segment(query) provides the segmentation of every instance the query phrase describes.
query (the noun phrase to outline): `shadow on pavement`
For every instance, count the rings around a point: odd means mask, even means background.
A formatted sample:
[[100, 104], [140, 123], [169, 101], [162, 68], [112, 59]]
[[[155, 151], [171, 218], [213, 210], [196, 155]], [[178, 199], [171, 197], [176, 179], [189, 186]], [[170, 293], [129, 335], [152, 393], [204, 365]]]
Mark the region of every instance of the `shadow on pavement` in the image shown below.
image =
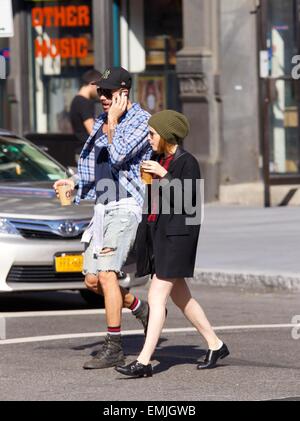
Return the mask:
[[[128, 336], [123, 338], [123, 345], [124, 349], [125, 357], [130, 356], [138, 355], [139, 353], [142, 349], [144, 342], [144, 335], [136, 335], [132, 336]], [[78, 351], [92, 348], [97, 347], [97, 350], [94, 351], [89, 355], [94, 356], [104, 343], [104, 339], [100, 341], [94, 342], [74, 347], [71, 349]], [[161, 339], [159, 341], [159, 345], [168, 339]]]
[[[189, 364], [193, 365], [202, 360], [206, 354], [207, 350], [201, 349], [197, 346], [189, 345], [184, 346], [180, 345], [176, 346], [164, 346], [164, 343], [169, 340], [166, 338], [160, 338], [157, 348], [153, 356], [152, 361], [158, 361], [158, 365], [154, 365], [154, 375], [168, 370], [173, 366]], [[216, 368], [231, 366], [232, 367], [272, 368], [277, 369], [289, 369], [300, 370], [300, 367], [290, 366], [264, 362], [246, 360], [233, 358], [230, 356], [223, 362], [217, 364]], [[128, 363], [139, 355], [144, 343], [144, 335], [136, 335], [132, 336], [127, 336], [123, 338], [124, 353]], [[83, 350], [97, 347], [97, 349], [91, 352], [90, 356], [95, 356], [98, 351], [104, 343], [104, 340], [90, 343], [71, 348], [74, 350]]]
[[97, 305], [87, 304], [82, 298], [79, 292], [53, 292], [45, 291], [43, 292], [31, 292], [5, 293], [1, 293], [0, 300], [0, 312], [46, 311], [63, 310], [79, 310], [95, 308], [101, 308]]

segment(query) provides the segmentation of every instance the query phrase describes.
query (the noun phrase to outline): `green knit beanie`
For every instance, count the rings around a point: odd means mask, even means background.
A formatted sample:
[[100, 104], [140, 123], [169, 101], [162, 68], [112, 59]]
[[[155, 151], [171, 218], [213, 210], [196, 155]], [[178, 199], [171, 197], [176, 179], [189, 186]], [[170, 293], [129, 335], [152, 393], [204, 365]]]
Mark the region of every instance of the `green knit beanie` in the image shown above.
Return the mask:
[[165, 110], [155, 114], [150, 118], [148, 123], [167, 143], [174, 144], [178, 144], [188, 135], [189, 131], [189, 123], [186, 117], [182, 114], [178, 112], [171, 110]]

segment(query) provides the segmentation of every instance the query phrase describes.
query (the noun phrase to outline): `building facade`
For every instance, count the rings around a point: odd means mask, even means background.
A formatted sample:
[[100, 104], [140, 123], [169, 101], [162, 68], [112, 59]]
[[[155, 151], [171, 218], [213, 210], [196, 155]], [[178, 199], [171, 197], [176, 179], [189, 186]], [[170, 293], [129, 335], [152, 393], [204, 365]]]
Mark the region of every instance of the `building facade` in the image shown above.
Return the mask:
[[257, 185], [261, 182], [265, 155], [263, 141], [267, 135], [269, 149], [268, 164], [272, 172], [282, 174], [299, 173], [299, 103], [296, 84], [291, 78], [291, 60], [299, 49], [299, 0], [150, 0], [63, 0], [49, 1], [13, 0], [15, 36], [10, 39], [0, 38], [0, 51], [8, 51], [8, 78], [0, 83], [0, 96], [1, 106], [0, 125], [21, 133], [67, 133], [71, 131], [68, 116], [70, 102], [78, 89], [80, 76], [87, 70], [94, 67], [101, 71], [112, 65], [122, 65], [134, 75], [133, 99], [140, 102], [151, 114], [167, 107], [184, 112], [191, 121], [191, 132], [184, 146], [195, 155], [200, 162], [205, 183], [206, 200], [228, 199], [235, 186]]

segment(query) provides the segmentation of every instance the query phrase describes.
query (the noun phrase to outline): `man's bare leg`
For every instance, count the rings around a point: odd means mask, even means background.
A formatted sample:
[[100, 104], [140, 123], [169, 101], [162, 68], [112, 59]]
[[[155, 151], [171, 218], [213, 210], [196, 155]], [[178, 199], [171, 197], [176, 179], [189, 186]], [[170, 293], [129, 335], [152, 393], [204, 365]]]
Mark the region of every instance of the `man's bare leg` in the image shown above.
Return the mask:
[[107, 335], [104, 344], [98, 353], [90, 360], [85, 363], [83, 367], [86, 369], [102, 369], [116, 366], [120, 362], [125, 361], [122, 347], [121, 336], [121, 313], [123, 305], [123, 298], [120, 289], [117, 276], [115, 272], [99, 272], [98, 279], [100, 286], [104, 296], [107, 327]]
[[[100, 295], [104, 296], [104, 295], [98, 276], [91, 274], [87, 274], [85, 278], [85, 284], [88, 290], [92, 291], [97, 294]], [[119, 286], [122, 297], [123, 303], [123, 308], [127, 308], [129, 309], [132, 305], [136, 297], [127, 290], [122, 287]]]
[[136, 318], [142, 322], [145, 332], [147, 328], [149, 311], [148, 304], [139, 300], [134, 296], [119, 286], [119, 282], [115, 272], [99, 272], [98, 277], [94, 275], [87, 275], [85, 282], [88, 288], [93, 291], [104, 296], [106, 317], [108, 333], [103, 346], [96, 356], [84, 364], [84, 369], [100, 369], [115, 366], [124, 363], [124, 357], [121, 339], [121, 314], [123, 305], [131, 309]]

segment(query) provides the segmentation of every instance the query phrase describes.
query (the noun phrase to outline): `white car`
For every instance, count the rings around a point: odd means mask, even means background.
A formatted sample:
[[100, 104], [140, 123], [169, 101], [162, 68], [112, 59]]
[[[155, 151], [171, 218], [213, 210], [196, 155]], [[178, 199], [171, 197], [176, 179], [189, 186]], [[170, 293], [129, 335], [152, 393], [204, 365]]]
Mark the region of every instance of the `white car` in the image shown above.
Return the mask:
[[[99, 302], [99, 297], [85, 288], [82, 273], [82, 259], [83, 245], [80, 241], [82, 233], [87, 226], [93, 214], [93, 203], [84, 201], [78, 206], [72, 206], [62, 207], [52, 188], [54, 181], [70, 175], [69, 171], [32, 143], [8, 132], [0, 130], [0, 284], [0, 293], [24, 291], [79, 290], [84, 299], [91, 303]], [[120, 280], [120, 284], [126, 288], [147, 283], [149, 277], [141, 278], [135, 278], [134, 256], [130, 256], [124, 268], [124, 278]]]

